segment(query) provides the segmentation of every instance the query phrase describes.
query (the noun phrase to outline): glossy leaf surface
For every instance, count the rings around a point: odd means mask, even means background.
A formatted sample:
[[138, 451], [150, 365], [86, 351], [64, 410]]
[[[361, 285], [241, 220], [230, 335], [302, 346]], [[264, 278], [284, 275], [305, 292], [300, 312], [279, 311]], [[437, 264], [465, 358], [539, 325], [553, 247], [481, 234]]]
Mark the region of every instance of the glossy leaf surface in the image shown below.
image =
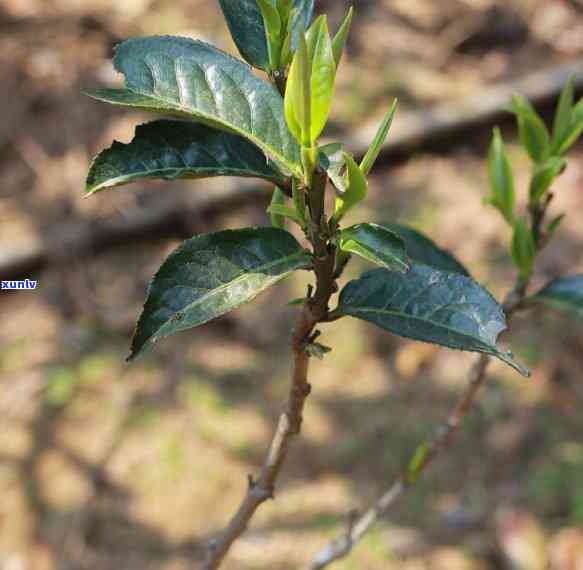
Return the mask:
[[320, 16], [309, 29], [306, 36], [308, 55], [311, 65], [311, 113], [310, 140], [312, 144], [318, 139], [327, 122], [335, 91], [336, 66], [326, 16]]
[[[233, 39], [239, 51], [248, 63], [266, 71], [270, 68], [267, 36], [261, 11], [256, 0], [219, 0]], [[297, 11], [298, 16], [294, 22], [294, 29], [293, 33], [296, 38], [300, 28], [307, 28], [312, 18], [314, 4], [314, 0], [294, 0], [294, 7]], [[297, 43], [294, 39], [292, 43], [295, 50]]]
[[348, 283], [341, 293], [338, 312], [373, 323], [385, 330], [404, 337], [440, 345], [450, 348], [489, 354], [497, 357], [525, 375], [527, 371], [513, 361], [510, 354], [499, 350], [496, 345], [497, 337], [506, 327], [505, 317], [500, 306], [488, 292], [470, 278], [458, 274], [445, 272], [420, 264], [414, 264], [406, 275], [382, 269], [369, 271], [356, 280]]
[[532, 301], [539, 302], [579, 318], [583, 318], [583, 274], [578, 274], [557, 279], [553, 281], [530, 299]]
[[263, 18], [256, 0], [219, 0], [224, 15], [232, 37], [243, 58], [252, 65], [260, 69], [269, 70], [269, 58], [267, 40]]
[[377, 265], [393, 270], [404, 272], [408, 271], [409, 265], [403, 240], [397, 235], [386, 228], [373, 223], [361, 223], [345, 229], [340, 232], [339, 245], [340, 249], [348, 253], [355, 254]]
[[229, 230], [195, 237], [185, 242], [168, 257], [158, 271], [149, 287], [148, 296], [132, 342], [131, 359], [150, 347], [159, 340], [181, 331], [198, 326], [218, 317], [252, 300], [263, 291], [287, 276], [295, 270], [307, 267], [312, 259], [289, 232], [275, 228], [247, 228], [239, 230]]
[[198, 178], [218, 176], [235, 176], [263, 178], [276, 184], [285, 181], [285, 177], [275, 166], [273, 162], [269, 163], [262, 152], [245, 138], [199, 124], [168, 120], [162, 120], [138, 126], [133, 141], [128, 144], [114, 142], [112, 147], [99, 154], [92, 163], [87, 179], [86, 190], [89, 194], [111, 187], [122, 185], [146, 179], [159, 179], [172, 180], [180, 178]]
[[127, 86], [122, 89], [97, 89], [86, 92], [92, 97], [107, 102], [156, 112], [179, 115], [213, 127], [241, 135], [255, 144], [284, 170], [297, 175], [301, 174], [299, 148], [287, 127], [284, 116], [282, 99], [275, 87], [256, 76], [247, 65], [206, 43], [178, 37], [146, 37], [130, 39], [118, 46], [114, 60], [115, 68], [125, 76]]
[[430, 239], [422, 233], [408, 226], [397, 224], [388, 224], [385, 227], [399, 236], [404, 242], [407, 255], [412, 261], [433, 267], [442, 271], [457, 273], [467, 276], [471, 276], [466, 268], [450, 253], [444, 250], [437, 245]]

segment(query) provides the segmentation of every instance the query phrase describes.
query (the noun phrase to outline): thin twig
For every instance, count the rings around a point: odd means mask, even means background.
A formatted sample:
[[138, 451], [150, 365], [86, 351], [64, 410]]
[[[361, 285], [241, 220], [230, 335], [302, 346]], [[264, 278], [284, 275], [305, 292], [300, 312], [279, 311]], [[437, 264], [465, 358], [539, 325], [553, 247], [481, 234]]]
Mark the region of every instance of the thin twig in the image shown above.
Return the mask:
[[[368, 531], [414, 484], [416, 480], [436, 458], [445, 452], [451, 445], [469, 411], [473, 408], [479, 390], [487, 378], [486, 372], [491, 358], [486, 355], [480, 355], [471, 369], [469, 382], [462, 396], [449, 416], [447, 422], [435, 431], [435, 437], [422, 457], [420, 463], [415, 466], [415, 477], [413, 481], [408, 471], [404, 471], [388, 490], [355, 522], [351, 526], [348, 532], [332, 541], [316, 555], [310, 566], [310, 570], [321, 570], [336, 561], [347, 556]], [[504, 309], [509, 321], [513, 313], [520, 308], [526, 294], [528, 282], [519, 278], [515, 286], [507, 296], [504, 302]]]
[[[275, 483], [286, 458], [292, 438], [300, 432], [305, 401], [310, 392], [308, 377], [309, 356], [306, 348], [313, 339], [315, 326], [326, 319], [330, 297], [336, 290], [334, 275], [335, 259], [335, 250], [322, 236], [317, 233], [310, 238], [314, 249], [314, 270], [317, 286], [314, 295], [309, 295], [298, 317], [292, 340], [293, 360], [290, 389], [286, 406], [280, 417], [272, 440], [259, 475], [255, 478], [250, 475], [247, 493], [223, 534], [209, 545], [206, 559], [203, 566], [204, 570], [213, 570], [218, 569], [232, 545], [245, 531], [257, 508], [264, 502], [274, 497]], [[319, 171], [314, 177], [312, 191], [311, 218], [319, 226], [324, 213], [324, 193], [327, 182], [327, 176]]]

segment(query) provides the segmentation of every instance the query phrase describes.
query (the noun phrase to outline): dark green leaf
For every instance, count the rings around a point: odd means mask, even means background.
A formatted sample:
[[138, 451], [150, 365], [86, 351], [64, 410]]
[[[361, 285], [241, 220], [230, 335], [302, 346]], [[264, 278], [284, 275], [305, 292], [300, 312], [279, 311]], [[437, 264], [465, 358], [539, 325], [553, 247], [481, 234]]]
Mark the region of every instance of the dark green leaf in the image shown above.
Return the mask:
[[253, 66], [265, 70], [269, 70], [269, 60], [267, 40], [263, 18], [256, 0], [219, 0], [223, 12], [233, 39], [244, 59]]
[[267, 162], [264, 155], [255, 145], [240, 136], [213, 129], [200, 124], [167, 120], [160, 120], [137, 127], [134, 139], [128, 144], [114, 142], [112, 146], [98, 155], [91, 166], [87, 179], [86, 190], [89, 194], [111, 187], [146, 179], [159, 179], [172, 180], [180, 178], [199, 178], [217, 176], [238, 176], [263, 178], [276, 184], [285, 182], [285, 178], [272, 163]]
[[529, 301], [539, 302], [577, 317], [583, 319], [583, 274], [576, 275], [559, 278], [553, 281], [539, 292], [529, 299]]
[[330, 143], [319, 148], [320, 156], [320, 165], [327, 173], [330, 179], [336, 188], [342, 192], [344, 192], [346, 188], [346, 182], [344, 176], [344, 171], [346, 164], [344, 156], [344, 148], [342, 144], [338, 143]]
[[274, 87], [256, 76], [246, 64], [203, 42], [177, 37], [147, 37], [130, 39], [118, 46], [114, 60], [115, 68], [126, 77], [126, 89], [98, 89], [87, 92], [91, 97], [108, 102], [158, 112], [187, 117], [212, 127], [232, 132], [248, 139], [258, 146], [286, 172], [301, 175], [299, 147], [287, 127], [284, 116], [282, 98]]
[[350, 253], [355, 254], [371, 262], [391, 270], [406, 272], [409, 266], [404, 242], [399, 236], [386, 228], [373, 223], [365, 223], [352, 226], [341, 231], [338, 244], [341, 250]]
[[505, 150], [501, 134], [498, 128], [495, 128], [488, 158], [488, 168], [491, 190], [491, 195], [489, 202], [500, 211], [509, 224], [513, 224], [514, 218], [515, 199], [514, 180], [510, 161]]
[[130, 360], [162, 339], [180, 331], [198, 326], [218, 317], [252, 300], [260, 293], [298, 269], [308, 267], [311, 257], [288, 232], [275, 228], [247, 228], [239, 230], [229, 230], [195, 237], [185, 242], [169, 256], [160, 268], [149, 287], [147, 300], [133, 339]]
[[396, 234], [404, 241], [406, 252], [409, 258], [415, 262], [430, 266], [443, 271], [457, 273], [467, 276], [471, 276], [465, 268], [453, 255], [437, 246], [433, 241], [418, 231], [410, 227], [397, 224], [388, 224], [385, 227]]
[[556, 157], [552, 157], [536, 167], [531, 181], [530, 192], [530, 196], [531, 202], [536, 203], [540, 201], [540, 200], [551, 186], [555, 179], [563, 172], [566, 167], [567, 163], [564, 158]]
[[338, 312], [368, 321], [392, 333], [409, 338], [461, 350], [479, 352], [496, 356], [523, 374], [528, 375], [522, 367], [513, 361], [510, 353], [500, 351], [496, 345], [497, 337], [506, 327], [505, 318], [501, 307], [489, 293], [470, 278], [454, 273], [443, 272], [427, 266], [414, 264], [405, 275], [383, 269], [372, 270], [364, 274], [358, 279], [347, 284], [340, 296]]
[[[270, 69], [267, 38], [264, 22], [261, 12], [256, 0], [219, 0], [233, 39], [243, 57], [252, 65], [266, 71]], [[297, 13], [297, 17], [294, 21], [294, 36], [292, 44], [294, 51], [297, 45], [297, 36], [300, 28], [305, 29], [309, 26], [312, 17], [314, 5], [314, 0], [294, 0], [294, 7]]]

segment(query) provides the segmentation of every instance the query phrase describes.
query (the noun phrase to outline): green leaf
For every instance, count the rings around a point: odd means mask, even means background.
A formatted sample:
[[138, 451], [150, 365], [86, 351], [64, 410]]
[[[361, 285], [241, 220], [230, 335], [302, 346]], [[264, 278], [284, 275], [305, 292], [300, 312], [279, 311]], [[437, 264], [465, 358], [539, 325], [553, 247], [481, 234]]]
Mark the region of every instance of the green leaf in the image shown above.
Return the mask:
[[333, 217], [333, 221], [338, 222], [352, 208], [360, 202], [365, 199], [368, 193], [368, 184], [365, 176], [362, 172], [352, 156], [345, 152], [343, 154], [347, 169], [347, 174], [348, 182], [346, 190], [336, 198], [336, 208]]
[[285, 220], [284, 216], [277, 212], [273, 210], [274, 206], [276, 208], [285, 204], [286, 198], [285, 194], [278, 188], [275, 188], [269, 208], [267, 209], [267, 213], [270, 214], [270, 217], [273, 228], [274, 227], [282, 229], [285, 227]]
[[311, 86], [310, 82], [311, 68], [304, 34], [300, 39], [298, 48], [294, 56], [290, 69], [287, 81], [284, 103], [286, 123], [296, 140], [306, 147], [311, 147], [310, 133], [311, 129]]
[[521, 96], [515, 95], [512, 99], [511, 111], [515, 113], [517, 117], [519, 130], [519, 136], [522, 144], [527, 151], [533, 162], [540, 163], [548, 158], [550, 151], [550, 136], [544, 123], [530, 102]]
[[342, 192], [344, 192], [346, 188], [346, 183], [343, 172], [345, 168], [346, 164], [344, 156], [344, 146], [340, 143], [330, 143], [319, 147], [319, 162], [321, 167], [325, 170], [335, 187]]
[[369, 174], [377, 159], [381, 149], [385, 141], [391, 126], [397, 107], [397, 100], [395, 99], [390, 109], [385, 115], [381, 124], [376, 134], [374, 139], [360, 165], [361, 170], [365, 175]]
[[167, 120], [161, 120], [137, 126], [134, 138], [130, 144], [114, 142], [112, 147], [100, 153], [93, 162], [87, 176], [86, 191], [89, 194], [108, 188], [147, 179], [162, 179], [167, 180], [221, 176], [237, 176], [263, 178], [276, 184], [285, 182], [286, 178], [276, 167], [274, 163], [267, 162], [263, 153], [254, 145], [240, 136], [213, 129], [200, 124]]
[[536, 256], [536, 244], [530, 227], [528, 221], [525, 217], [521, 217], [515, 220], [511, 251], [514, 263], [519, 270], [520, 274], [523, 279], [527, 279], [532, 273]]
[[256, 0], [219, 0], [224, 15], [232, 37], [243, 58], [254, 67], [268, 71], [270, 67], [267, 39], [263, 18]]
[[[295, 209], [283, 204], [274, 203], [272, 202], [267, 211], [272, 217], [272, 221], [274, 217], [283, 218], [288, 218], [292, 220], [302, 227], [304, 225], [301, 218], [298, 214]], [[276, 226], [281, 228], [284, 226]]]
[[99, 100], [140, 109], [186, 117], [215, 128], [241, 135], [255, 144], [287, 174], [301, 175], [299, 147], [289, 131], [285, 122], [282, 99], [275, 87], [256, 76], [247, 65], [206, 43], [178, 37], [146, 37], [130, 39], [118, 46], [114, 60], [115, 68], [126, 77], [126, 89], [97, 89], [86, 93]]
[[388, 224], [385, 227], [400, 237], [404, 242], [407, 255], [412, 261], [433, 267], [442, 271], [449, 272], [458, 273], [469, 277], [470, 275], [466, 268], [451, 254], [437, 246], [432, 240], [420, 232], [408, 226], [397, 224]]
[[409, 268], [404, 242], [400, 237], [388, 229], [373, 223], [363, 223], [352, 226], [341, 231], [338, 243], [341, 250], [350, 253], [355, 254], [373, 263], [391, 270], [406, 272]]
[[583, 131], [583, 100], [580, 100], [575, 106], [572, 111], [571, 120], [569, 127], [556, 151], [560, 155], [565, 154], [576, 142]]
[[302, 228], [306, 227], [307, 222], [306, 217], [306, 198], [304, 190], [300, 186], [297, 180], [292, 179], [292, 198], [295, 210], [301, 222], [301, 226]]
[[555, 309], [560, 310], [579, 318], [583, 318], [583, 274], [569, 276], [560, 278], [553, 281], [529, 299], [529, 302], [539, 302]]
[[[270, 65], [267, 34], [262, 13], [256, 0], [219, 0], [233, 39], [244, 59], [253, 66], [266, 71], [270, 71]], [[293, 21], [294, 31], [292, 41], [292, 49], [296, 50], [299, 32], [307, 28], [311, 22], [315, 0], [294, 0], [294, 7], [298, 16]]]
[[559, 228], [566, 216], [566, 214], [562, 213], [553, 218], [549, 223], [546, 230], [548, 238], [552, 238]]
[[158, 271], [148, 289], [148, 297], [134, 335], [130, 359], [149, 349], [159, 340], [181, 331], [204, 324], [252, 300], [263, 291], [287, 276], [295, 270], [308, 267], [311, 261], [310, 256], [289, 232], [274, 228], [247, 228], [239, 230], [229, 230], [195, 237], [186, 241], [167, 258]]
[[417, 448], [407, 467], [407, 482], [410, 484], [415, 484], [419, 477], [424, 467], [431, 448], [429, 442], [424, 442], [417, 447]]
[[413, 264], [406, 275], [382, 269], [369, 271], [356, 280], [349, 282], [341, 292], [338, 310], [340, 314], [352, 316], [372, 323], [385, 330], [404, 337], [466, 351], [479, 352], [495, 356], [525, 375], [529, 373], [514, 361], [510, 353], [500, 351], [496, 345], [497, 337], [506, 327], [505, 318], [501, 307], [489, 293], [470, 278], [458, 274], [445, 272], [420, 264]]
[[271, 69], [280, 69], [280, 59], [283, 40], [282, 35], [282, 22], [279, 12], [273, 4], [271, 0], [257, 0], [261, 12], [263, 17], [267, 36], [269, 59]]
[[558, 153], [570, 129], [574, 101], [575, 87], [575, 78], [571, 75], [561, 93], [555, 115], [553, 125], [552, 148], [552, 153]]
[[550, 187], [554, 181], [564, 170], [566, 168], [567, 162], [564, 158], [556, 157], [552, 157], [536, 167], [531, 181], [530, 192], [530, 199], [532, 203], [538, 203]]
[[511, 165], [505, 150], [501, 134], [499, 129], [495, 128], [493, 132], [493, 137], [489, 152], [488, 163], [488, 168], [491, 190], [490, 203], [500, 211], [509, 224], [513, 224], [514, 219], [515, 197], [514, 182]]
[[351, 5], [343, 22], [335, 36], [332, 42], [332, 46], [336, 67], [338, 67], [343, 54], [346, 42], [350, 29], [353, 16], [353, 8]]
[[306, 34], [306, 38], [309, 60], [311, 64], [311, 117], [310, 140], [312, 146], [320, 135], [327, 122], [333, 100], [335, 88], [336, 66], [326, 16], [320, 16], [314, 22]]

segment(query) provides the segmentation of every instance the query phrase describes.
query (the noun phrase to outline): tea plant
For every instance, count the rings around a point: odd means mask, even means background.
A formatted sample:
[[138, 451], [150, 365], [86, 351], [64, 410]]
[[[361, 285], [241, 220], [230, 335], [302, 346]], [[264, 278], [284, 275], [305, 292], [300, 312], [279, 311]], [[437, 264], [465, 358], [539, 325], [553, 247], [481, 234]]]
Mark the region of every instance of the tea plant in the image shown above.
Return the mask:
[[[319, 342], [319, 325], [335, 323], [349, 316], [367, 321], [393, 334], [450, 348], [481, 353], [464, 396], [443, 431], [419, 447], [401, 478], [376, 505], [315, 559], [312, 568], [322, 568], [347, 553], [363, 534], [452, 439], [484, 379], [489, 357], [496, 357], [526, 376], [528, 372], [497, 344], [498, 335], [507, 328], [507, 318], [519, 309], [538, 302], [581, 314], [583, 310], [583, 274], [556, 280], [531, 297], [527, 293], [538, 252], [550, 241], [563, 218], [558, 216], [547, 222], [552, 183], [566, 167], [565, 154], [583, 130], [583, 101], [575, 105], [573, 81], [564, 88], [551, 134], [532, 106], [520, 96], [514, 99], [510, 110], [517, 115], [520, 138], [534, 165], [527, 213], [518, 214], [511, 166], [499, 130], [495, 130], [489, 157], [490, 202], [513, 228], [511, 254], [519, 273], [516, 285], [502, 305], [478, 283], [457, 260], [414, 229], [399, 225], [383, 226], [368, 222], [344, 226], [345, 215], [367, 198], [367, 178], [387, 137], [397, 104], [389, 109], [365, 157], [359, 163], [341, 143], [319, 144], [334, 98], [336, 75], [352, 19], [352, 8], [337, 32], [331, 37], [325, 15], [312, 20], [314, 0], [219, 0], [232, 35], [247, 64], [206, 43], [180, 37], [147, 37], [130, 39], [117, 47], [113, 65], [126, 78], [123, 89], [90, 89], [86, 94], [101, 101], [175, 117], [139, 126], [130, 144], [117, 143], [97, 156], [87, 178], [87, 194], [145, 179], [193, 179], [218, 176], [254, 177], [268, 181], [274, 188], [269, 210], [273, 227], [251, 227], [196, 236], [184, 242], [167, 258], [154, 277], [132, 341], [130, 360], [151, 349], [159, 340], [210, 321], [256, 298], [260, 293], [298, 270], [310, 271], [315, 279], [299, 302], [291, 342], [292, 360], [289, 396], [259, 475], [250, 478], [247, 494], [223, 534], [210, 544], [204, 568], [218, 568], [233, 542], [244, 532], [257, 507], [272, 496], [292, 437], [300, 432], [304, 402], [309, 394], [308, 367], [311, 357], [322, 358], [331, 349]], [[378, 267], [339, 288], [343, 270], [355, 255]], [[293, 224], [304, 237], [301, 243], [286, 228]], [[326, 195], [334, 194], [334, 208], [328, 212]]]

